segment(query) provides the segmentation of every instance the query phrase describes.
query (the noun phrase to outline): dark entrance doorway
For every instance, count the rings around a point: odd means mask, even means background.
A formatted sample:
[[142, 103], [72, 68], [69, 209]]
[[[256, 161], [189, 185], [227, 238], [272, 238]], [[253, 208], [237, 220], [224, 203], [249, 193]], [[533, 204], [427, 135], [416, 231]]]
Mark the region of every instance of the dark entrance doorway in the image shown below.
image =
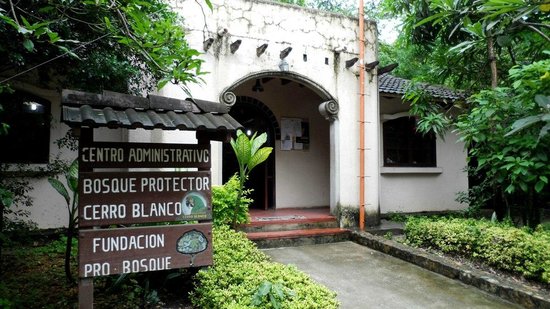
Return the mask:
[[[238, 96], [235, 104], [231, 109], [229, 114], [244, 126], [244, 133], [251, 136], [255, 133], [260, 134], [266, 131], [267, 135], [267, 143], [263, 146], [275, 147], [276, 136], [278, 125], [275, 117], [266, 105], [259, 101], [253, 98], [244, 96]], [[250, 208], [261, 209], [275, 209], [275, 152], [274, 150], [265, 162], [253, 169], [246, 183], [246, 188], [254, 190], [250, 196], [254, 201]], [[223, 163], [222, 176], [224, 183], [233, 175], [238, 172], [238, 164], [234, 153], [230, 144], [226, 143], [223, 146]]]

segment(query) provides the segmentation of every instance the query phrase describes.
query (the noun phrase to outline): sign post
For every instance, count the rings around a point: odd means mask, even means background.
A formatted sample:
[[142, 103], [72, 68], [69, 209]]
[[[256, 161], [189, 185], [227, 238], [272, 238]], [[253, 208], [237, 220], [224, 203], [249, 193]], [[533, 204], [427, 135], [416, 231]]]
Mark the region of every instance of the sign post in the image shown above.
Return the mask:
[[[81, 136], [79, 149], [79, 308], [93, 308], [93, 278], [99, 276], [164, 270], [178, 268], [206, 266], [212, 264], [212, 227], [211, 223], [212, 215], [211, 207], [210, 144], [157, 144], [94, 142], [91, 129], [84, 129]], [[146, 171], [146, 169], [169, 168], [173, 171]], [[196, 224], [178, 224], [186, 221], [201, 221]], [[173, 168], [190, 169], [194, 170], [177, 172]], [[169, 225], [152, 225], [161, 222], [170, 223]], [[122, 169], [131, 169], [131, 171], [119, 171]]]

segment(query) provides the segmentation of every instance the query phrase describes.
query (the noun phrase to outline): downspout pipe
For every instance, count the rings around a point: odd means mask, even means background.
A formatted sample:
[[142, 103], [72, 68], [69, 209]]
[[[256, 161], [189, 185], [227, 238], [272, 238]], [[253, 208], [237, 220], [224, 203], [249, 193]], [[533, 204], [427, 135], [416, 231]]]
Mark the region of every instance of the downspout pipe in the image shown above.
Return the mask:
[[365, 68], [364, 64], [365, 52], [364, 14], [364, 0], [359, 0], [359, 29], [358, 33], [359, 49], [359, 154], [360, 158], [359, 163], [359, 187], [359, 229], [364, 231], [365, 219], [364, 211], [365, 205], [365, 95], [364, 91], [365, 85]]

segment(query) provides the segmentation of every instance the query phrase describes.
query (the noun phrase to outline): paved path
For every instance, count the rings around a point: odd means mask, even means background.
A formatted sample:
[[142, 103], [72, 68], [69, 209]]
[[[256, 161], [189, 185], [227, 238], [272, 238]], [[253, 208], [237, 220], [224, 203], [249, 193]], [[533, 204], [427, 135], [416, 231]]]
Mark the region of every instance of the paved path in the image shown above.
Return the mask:
[[293, 264], [306, 273], [310, 274], [312, 278], [337, 292], [343, 309], [376, 308], [522, 308], [460, 282], [429, 271], [393, 257], [352, 242], [342, 242], [337, 243], [284, 248], [267, 249], [263, 250], [276, 261], [286, 264]]

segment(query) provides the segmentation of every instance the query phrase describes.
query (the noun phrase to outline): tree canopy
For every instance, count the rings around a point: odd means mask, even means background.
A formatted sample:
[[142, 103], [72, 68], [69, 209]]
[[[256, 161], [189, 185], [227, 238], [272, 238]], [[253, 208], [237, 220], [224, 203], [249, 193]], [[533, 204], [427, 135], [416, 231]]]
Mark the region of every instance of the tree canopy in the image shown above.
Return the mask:
[[[403, 30], [401, 36], [402, 45], [412, 51], [411, 56], [413, 66], [417, 62], [430, 63], [428, 74], [416, 76], [420, 79], [432, 81], [435, 76], [439, 82], [462, 89], [482, 89], [490, 85], [496, 86], [499, 82], [507, 83], [498, 77], [502, 75], [505, 80], [508, 70], [513, 66], [545, 59], [544, 50], [549, 48], [550, 38], [548, 34], [550, 17], [550, 6], [542, 0], [531, 1], [519, 0], [484, 0], [480, 1], [466, 0], [455, 1], [447, 0], [418, 0], [414, 1], [400, 0], [386, 0], [382, 2], [385, 12], [403, 19]], [[421, 53], [413, 52], [420, 49]]]
[[423, 132], [431, 131], [442, 134], [449, 129], [454, 129], [466, 146], [470, 163], [470, 174], [474, 182], [466, 200], [472, 204], [489, 200], [494, 201], [494, 208], [502, 215], [510, 215], [513, 209], [519, 209], [524, 224], [534, 226], [540, 221], [540, 209], [549, 199], [549, 182], [550, 116], [550, 3], [542, 0], [529, 1], [525, 0], [431, 0], [385, 0], [383, 4], [387, 12], [400, 16], [404, 21], [404, 29], [397, 43], [400, 48], [393, 49], [385, 45], [389, 55], [404, 65], [398, 73], [408, 78], [435, 83], [442, 83], [467, 90], [471, 95], [466, 104], [460, 104], [452, 113], [439, 107], [428, 96], [424, 96], [421, 87], [413, 86], [405, 97], [411, 104], [411, 112], [419, 117], [417, 128]]
[[[202, 59], [198, 59], [199, 52], [189, 47], [186, 40], [180, 17], [162, 0], [143, 1], [135, 0], [88, 0], [82, 1], [46, 0], [27, 0], [15, 1], [0, 1], [0, 58], [5, 59], [0, 68], [0, 86], [4, 87], [15, 80], [32, 81], [44, 86], [68, 87], [92, 91], [107, 89], [115, 91], [135, 93], [171, 82], [181, 85], [186, 90], [185, 84], [200, 81]], [[205, 0], [206, 4], [211, 6], [210, 1]]]

